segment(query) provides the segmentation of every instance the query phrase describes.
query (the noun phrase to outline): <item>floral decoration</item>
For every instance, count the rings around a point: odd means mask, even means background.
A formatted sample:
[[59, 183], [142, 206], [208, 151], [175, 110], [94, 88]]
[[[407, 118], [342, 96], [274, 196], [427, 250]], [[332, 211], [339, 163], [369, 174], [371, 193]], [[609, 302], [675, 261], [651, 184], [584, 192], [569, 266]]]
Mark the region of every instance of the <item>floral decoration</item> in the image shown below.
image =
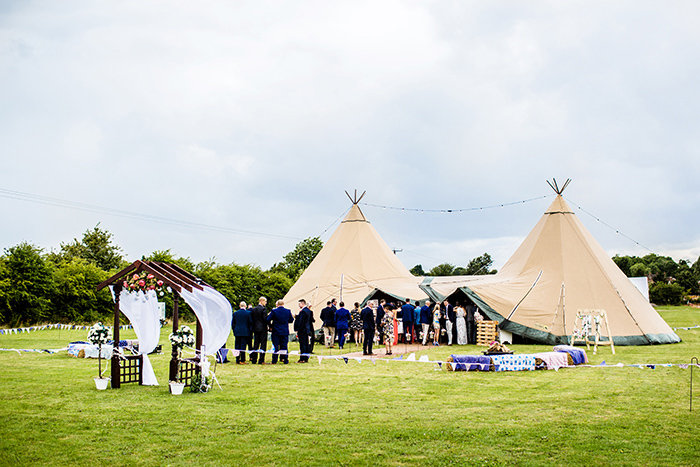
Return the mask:
[[90, 343], [94, 345], [98, 345], [107, 344], [112, 338], [112, 332], [111, 328], [104, 326], [100, 321], [89, 328], [87, 339]]
[[193, 346], [195, 343], [195, 338], [191, 328], [183, 324], [177, 331], [173, 332], [169, 335], [169, 340], [173, 346], [180, 350], [185, 346]]
[[123, 282], [123, 287], [130, 291], [141, 291], [145, 293], [152, 290], [162, 293], [162, 289], [164, 285], [163, 281], [159, 279], [154, 275], [146, 271], [142, 271], [139, 273], [135, 273], [126, 277]]

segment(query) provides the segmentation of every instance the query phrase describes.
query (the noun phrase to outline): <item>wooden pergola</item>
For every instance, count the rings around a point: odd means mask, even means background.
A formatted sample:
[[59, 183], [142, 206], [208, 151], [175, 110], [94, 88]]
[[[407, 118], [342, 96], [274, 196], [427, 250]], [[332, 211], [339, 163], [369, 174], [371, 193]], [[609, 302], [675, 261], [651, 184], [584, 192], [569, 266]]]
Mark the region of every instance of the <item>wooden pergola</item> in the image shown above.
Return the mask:
[[[108, 286], [112, 285], [115, 299], [113, 339], [115, 344], [111, 362], [111, 388], [119, 388], [122, 383], [137, 382], [142, 385], [141, 367], [142, 355], [125, 357], [119, 355], [118, 348], [120, 338], [119, 334], [120, 318], [120, 294], [123, 288], [123, 281], [132, 274], [139, 274], [144, 271], [153, 275], [163, 282], [163, 287], [168, 287], [172, 290], [173, 298], [173, 313], [172, 320], [174, 333], [179, 327], [179, 318], [178, 313], [180, 296], [183, 289], [193, 293], [193, 289], [203, 290], [204, 282], [175, 264], [160, 262], [137, 260], [97, 286], [98, 291]], [[198, 367], [193, 364], [182, 367], [176, 347], [172, 346], [169, 372], [169, 381], [177, 380], [178, 373], [186, 373], [186, 378], [179, 377], [180, 382], [184, 380], [188, 384], [193, 374], [198, 371]], [[200, 351], [202, 343], [202, 328], [198, 318], [197, 320], [196, 333], [196, 349]], [[192, 362], [186, 359], [182, 361]]]

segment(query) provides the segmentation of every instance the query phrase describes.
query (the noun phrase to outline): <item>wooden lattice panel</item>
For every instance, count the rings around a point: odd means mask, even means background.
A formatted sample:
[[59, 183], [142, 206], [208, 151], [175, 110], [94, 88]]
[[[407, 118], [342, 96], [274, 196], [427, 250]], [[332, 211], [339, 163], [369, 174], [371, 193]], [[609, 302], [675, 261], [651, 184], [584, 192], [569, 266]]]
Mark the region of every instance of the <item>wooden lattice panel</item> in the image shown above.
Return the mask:
[[197, 373], [198, 369], [197, 360], [195, 359], [180, 359], [179, 364], [179, 370], [178, 381], [185, 384], [186, 388], [191, 385], [192, 377]]
[[120, 358], [119, 363], [120, 371], [119, 380], [120, 384], [135, 383], [142, 384], [142, 374], [141, 370], [142, 366], [142, 358], [141, 354], [136, 356], [127, 356]]
[[477, 321], [477, 340], [476, 344], [480, 346], [489, 346], [491, 342], [498, 338], [498, 321], [489, 321], [483, 320], [481, 321]]

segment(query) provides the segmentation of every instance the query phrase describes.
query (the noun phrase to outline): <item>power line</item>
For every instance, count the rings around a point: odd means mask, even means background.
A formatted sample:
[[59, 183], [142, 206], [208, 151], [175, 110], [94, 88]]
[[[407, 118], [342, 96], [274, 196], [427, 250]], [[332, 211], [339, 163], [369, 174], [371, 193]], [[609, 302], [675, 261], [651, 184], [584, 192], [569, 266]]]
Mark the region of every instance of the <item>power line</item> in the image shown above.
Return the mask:
[[615, 233], [620, 235], [625, 238], [633, 242], [637, 245], [642, 247], [649, 251], [649, 252], [654, 253], [654, 251], [630, 237], [621, 232], [617, 229], [608, 224], [593, 214], [587, 211], [580, 206], [575, 203], [568, 198], [564, 198], [583, 212], [587, 214], [593, 218], [598, 222], [611, 229], [615, 231]]
[[554, 195], [543, 195], [543, 196], [512, 202], [476, 207], [453, 209], [427, 209], [415, 208], [397, 207], [384, 205], [380, 205], [368, 203], [362, 203], [364, 206], [403, 211], [427, 213], [460, 213], [472, 211], [478, 211], [482, 210], [515, 205], [522, 204], [547, 198]]
[[300, 238], [275, 234], [265, 233], [212, 225], [181, 220], [157, 216], [118, 209], [59, 199], [11, 190], [0, 188], [0, 197], [46, 205], [66, 208], [76, 210], [110, 215], [119, 217], [190, 228], [231, 233], [261, 237], [277, 238], [297, 240], [301, 240]]

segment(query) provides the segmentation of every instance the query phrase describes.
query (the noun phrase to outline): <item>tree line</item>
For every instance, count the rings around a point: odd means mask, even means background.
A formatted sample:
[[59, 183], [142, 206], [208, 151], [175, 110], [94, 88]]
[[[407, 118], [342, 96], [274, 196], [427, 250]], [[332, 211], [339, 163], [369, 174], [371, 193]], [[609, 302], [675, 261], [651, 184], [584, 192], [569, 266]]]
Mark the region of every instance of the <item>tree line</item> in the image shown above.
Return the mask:
[[[85, 323], [110, 319], [114, 303], [108, 288], [96, 292], [96, 286], [130, 264], [123, 256], [121, 248], [114, 244], [112, 234], [98, 225], [84, 233], [81, 239], [61, 244], [59, 250], [46, 253], [41, 247], [25, 242], [5, 249], [0, 259], [0, 324], [12, 327], [50, 322], [61, 323]], [[168, 249], [156, 251], [140, 259], [174, 263], [201, 279], [219, 291], [234, 305], [242, 301], [255, 303], [261, 295], [273, 300], [283, 297], [324, 246], [319, 236], [302, 240], [280, 261], [267, 270], [251, 264], [219, 264], [213, 259], [195, 264], [189, 257], [179, 257]], [[650, 300], [656, 304], [679, 304], [687, 300], [700, 301], [700, 258], [694, 263], [684, 260], [675, 262], [672, 258], [651, 254], [643, 257], [629, 256], [616, 256], [612, 259], [628, 277], [647, 276], [650, 283]], [[465, 266], [442, 263], [425, 272], [420, 264], [410, 269], [413, 274], [419, 276], [438, 276], [496, 274], [496, 270], [491, 268], [493, 260], [487, 252], [469, 261]], [[184, 319], [195, 319], [187, 304], [182, 303], [181, 312]], [[168, 317], [172, 312], [172, 296], [167, 294], [160, 299], [165, 301]]]
[[[5, 249], [0, 259], [0, 324], [12, 327], [45, 323], [86, 323], [109, 319], [114, 310], [110, 291], [106, 288], [98, 292], [96, 286], [130, 264], [123, 256], [121, 248], [114, 244], [112, 234], [98, 226], [85, 232], [80, 240], [76, 239], [68, 243], [61, 243], [59, 250], [46, 253], [41, 247], [25, 242]], [[190, 258], [177, 256], [169, 250], [156, 251], [140, 259], [174, 263], [203, 280], [221, 293], [234, 305], [242, 301], [254, 303], [262, 296], [278, 299], [284, 296], [297, 278], [310, 263], [323, 245], [319, 237], [303, 240], [278, 263], [267, 271], [253, 264], [219, 264], [213, 259], [195, 264]], [[171, 317], [173, 301], [171, 294], [166, 294], [159, 299], [166, 303], [166, 316]], [[194, 315], [185, 303], [181, 302], [180, 312], [184, 319], [194, 320]]]

